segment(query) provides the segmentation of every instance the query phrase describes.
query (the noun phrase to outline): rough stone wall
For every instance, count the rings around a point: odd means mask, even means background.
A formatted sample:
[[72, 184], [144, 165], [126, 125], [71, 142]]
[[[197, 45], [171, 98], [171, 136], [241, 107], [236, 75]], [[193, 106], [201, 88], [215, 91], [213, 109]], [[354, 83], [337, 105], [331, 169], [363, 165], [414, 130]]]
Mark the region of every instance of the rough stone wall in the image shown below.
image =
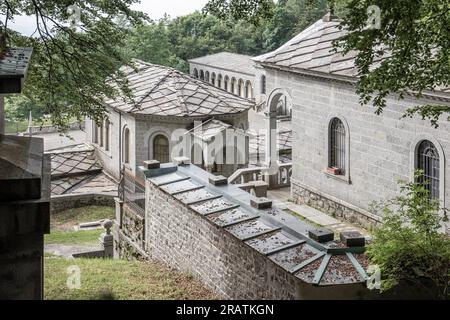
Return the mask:
[[226, 298], [237, 299], [294, 299], [296, 295], [296, 279], [290, 274], [259, 253], [249, 247], [242, 242], [189, 209], [184, 205], [151, 184], [148, 180], [146, 186], [147, 211], [146, 222], [146, 243], [145, 250], [151, 258], [161, 261], [180, 270], [192, 273], [197, 276], [208, 286], [216, 292]]
[[[293, 154], [293, 180], [313, 192], [319, 191], [323, 197], [338, 200], [363, 211], [367, 211], [371, 202], [391, 199], [399, 194], [398, 180], [412, 180], [415, 164], [415, 148], [421, 140], [427, 139], [432, 141], [440, 151], [440, 160], [444, 168], [441, 172], [442, 183], [441, 187], [442, 193], [441, 199], [446, 207], [450, 207], [450, 164], [448, 160], [450, 156], [450, 122], [442, 120], [438, 129], [431, 126], [429, 121], [423, 121], [419, 117], [400, 119], [408, 107], [423, 104], [440, 103], [427, 99], [419, 100], [408, 98], [400, 101], [391, 96], [388, 100], [387, 107], [381, 116], [375, 115], [373, 108], [360, 105], [353, 86], [347, 84], [322, 80], [281, 71], [267, 70], [268, 94], [276, 88], [286, 88], [292, 98], [293, 108], [292, 128], [294, 133]], [[326, 168], [328, 164], [328, 126], [333, 117], [339, 117], [348, 127], [350, 137], [349, 146], [349, 175], [348, 179], [337, 179], [326, 174]], [[302, 195], [294, 189], [293, 194], [297, 196], [297, 201], [301, 201]], [[317, 204], [319, 208], [327, 207], [321, 205]], [[310, 198], [310, 202], [316, 201]]]
[[95, 205], [98, 206], [114, 206], [114, 195], [100, 194], [83, 194], [79, 195], [65, 195], [52, 197], [50, 203], [50, 210], [51, 214], [56, 214], [62, 211], [69, 209]]
[[136, 214], [133, 210], [124, 205], [122, 211], [122, 228], [123, 234], [129, 238], [132, 242], [142, 248], [144, 243], [145, 237], [145, 219]]

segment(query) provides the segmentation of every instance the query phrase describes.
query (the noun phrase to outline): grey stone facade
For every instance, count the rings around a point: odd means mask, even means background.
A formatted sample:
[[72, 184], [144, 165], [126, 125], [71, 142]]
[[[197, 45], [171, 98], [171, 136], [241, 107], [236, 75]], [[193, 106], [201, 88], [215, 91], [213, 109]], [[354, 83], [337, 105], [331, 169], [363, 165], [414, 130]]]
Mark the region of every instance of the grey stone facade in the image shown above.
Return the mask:
[[[411, 181], [415, 170], [416, 148], [421, 141], [430, 139], [439, 151], [441, 168], [441, 193], [440, 198], [443, 206], [450, 207], [450, 166], [447, 160], [450, 155], [450, 123], [442, 118], [439, 128], [435, 129], [429, 122], [418, 118], [401, 118], [407, 108], [417, 105], [439, 103], [431, 97], [420, 100], [409, 98], [400, 101], [393, 97], [389, 97], [386, 108], [381, 116], [374, 115], [374, 109], [360, 104], [352, 84], [327, 80], [323, 78], [305, 76], [300, 74], [267, 68], [268, 90], [271, 92], [283, 87], [289, 95], [293, 106], [293, 162], [292, 191], [295, 201], [308, 204], [330, 214], [367, 227], [372, 222], [377, 222], [377, 218], [368, 213], [370, 202], [391, 199], [399, 194], [398, 180]], [[332, 176], [325, 171], [328, 165], [328, 129], [330, 121], [337, 116], [345, 125], [348, 132], [348, 149], [346, 153], [348, 168], [346, 176]], [[449, 104], [448, 100], [439, 102]]]

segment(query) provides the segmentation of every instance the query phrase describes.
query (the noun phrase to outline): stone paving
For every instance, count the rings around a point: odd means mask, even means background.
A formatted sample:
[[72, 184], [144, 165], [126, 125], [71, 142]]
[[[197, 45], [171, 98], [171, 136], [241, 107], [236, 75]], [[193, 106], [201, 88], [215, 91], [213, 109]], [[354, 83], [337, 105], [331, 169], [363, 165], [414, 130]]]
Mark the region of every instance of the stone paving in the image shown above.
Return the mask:
[[316, 224], [320, 225], [337, 233], [345, 232], [350, 231], [357, 231], [361, 232], [364, 236], [368, 237], [369, 235], [368, 231], [348, 223], [343, 222], [324, 213], [309, 206], [305, 205], [299, 205], [289, 201], [290, 197], [290, 188], [280, 188], [282, 189], [268, 190], [268, 198], [271, 199], [276, 206], [281, 208], [287, 210], [287, 212], [291, 211], [300, 216]]

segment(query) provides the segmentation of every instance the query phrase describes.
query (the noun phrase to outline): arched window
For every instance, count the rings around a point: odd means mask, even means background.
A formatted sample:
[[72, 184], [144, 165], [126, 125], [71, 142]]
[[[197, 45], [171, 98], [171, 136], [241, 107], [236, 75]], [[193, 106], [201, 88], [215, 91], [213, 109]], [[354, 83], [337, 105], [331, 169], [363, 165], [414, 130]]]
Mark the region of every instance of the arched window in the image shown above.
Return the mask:
[[130, 130], [126, 127], [125, 126], [123, 133], [123, 151], [122, 159], [124, 163], [128, 164], [130, 161]]
[[109, 151], [110, 149], [110, 123], [109, 119], [106, 119], [105, 122], [104, 126], [105, 128], [105, 141], [104, 146], [106, 151]]
[[210, 80], [210, 75], [209, 71], [206, 71], [205, 74], [205, 80], [204, 78], [205, 82], [209, 82]]
[[235, 92], [236, 80], [237, 79], [233, 78], [231, 79], [230, 92], [234, 94], [235, 94], [236, 90]]
[[239, 79], [238, 84], [238, 94], [240, 97], [244, 97], [245, 95], [244, 91], [245, 91], [244, 85], [244, 81], [241, 79]]
[[199, 74], [197, 69], [195, 68], [193, 72], [194, 77], [197, 79], [199, 78]]
[[212, 73], [211, 78], [211, 83], [214, 87], [216, 83], [216, 74], [214, 73]]
[[104, 128], [103, 121], [99, 127], [99, 141], [100, 147], [103, 147], [104, 145]]
[[92, 142], [94, 143], [98, 143], [98, 127], [95, 121], [93, 119], [92, 122]]
[[227, 91], [229, 90], [229, 77], [227, 76], [225, 76], [224, 85], [224, 90]]
[[345, 169], [346, 139], [346, 134], [344, 125], [340, 119], [334, 118], [331, 123], [330, 128], [330, 148], [329, 167], [338, 169], [337, 174], [341, 175], [345, 175]]
[[157, 160], [161, 163], [167, 163], [170, 161], [169, 156], [169, 140], [163, 135], [158, 135], [154, 138], [153, 143], [153, 160]]
[[253, 90], [252, 85], [250, 81], [247, 81], [245, 85], [245, 98], [250, 99], [254, 98], [253, 97]]
[[204, 71], [202, 70], [200, 70], [200, 80], [204, 81], [205, 79]]
[[261, 94], [266, 94], [266, 77], [267, 76], [263, 75], [261, 77]]
[[440, 163], [439, 154], [434, 144], [427, 140], [423, 140], [419, 145], [417, 149], [417, 169], [422, 170], [424, 175], [424, 181], [421, 182], [424, 183], [426, 189], [429, 190], [431, 198], [439, 198], [440, 194]]
[[218, 75], [217, 86], [218, 88], [222, 88], [222, 80], [223, 78], [221, 74]]

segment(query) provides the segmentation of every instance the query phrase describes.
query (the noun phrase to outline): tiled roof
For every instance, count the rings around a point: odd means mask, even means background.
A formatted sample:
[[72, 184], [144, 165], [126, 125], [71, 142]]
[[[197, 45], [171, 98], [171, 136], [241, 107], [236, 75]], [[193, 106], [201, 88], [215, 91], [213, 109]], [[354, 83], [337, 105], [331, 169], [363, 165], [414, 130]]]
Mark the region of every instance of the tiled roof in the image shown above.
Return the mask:
[[354, 60], [356, 56], [356, 52], [351, 52], [343, 57], [341, 51], [335, 53], [332, 42], [343, 36], [345, 31], [337, 29], [340, 23], [338, 19], [328, 19], [326, 16], [309, 27], [278, 49], [270, 53], [255, 58], [255, 61], [281, 67], [286, 67], [294, 69], [308, 70], [331, 74], [354, 77], [357, 76], [357, 68], [355, 67]]
[[81, 152], [71, 152], [52, 154], [51, 157], [51, 174], [52, 178], [59, 177], [63, 177], [72, 176], [89, 173], [101, 171], [102, 167], [95, 157], [94, 155], [94, 151], [83, 151]]
[[7, 48], [5, 52], [0, 55], [0, 78], [12, 78], [14, 77], [23, 78], [26, 74], [31, 56], [32, 52], [32, 48]]
[[200, 125], [192, 129], [188, 132], [201, 139], [204, 141], [208, 141], [213, 137], [227, 129], [233, 129], [232, 125], [226, 123], [222, 121], [214, 119], [211, 119], [204, 122]]
[[135, 66], [136, 70], [129, 67], [125, 67], [121, 69], [126, 75], [133, 95], [134, 103], [129, 103], [122, 100], [109, 100], [105, 102], [111, 107], [121, 111], [136, 114], [183, 117], [196, 117], [239, 113], [247, 110], [255, 104], [252, 101], [238, 97], [225, 91], [203, 82], [172, 68], [154, 65], [139, 60], [135, 60]]
[[76, 194], [91, 193], [104, 193], [106, 192], [117, 193], [118, 185], [116, 183], [103, 173], [99, 173], [95, 174], [88, 174], [76, 176], [71, 176], [58, 179], [51, 181], [51, 191], [52, 195]]
[[205, 56], [189, 60], [189, 62], [196, 63], [204, 65], [209, 66], [240, 73], [245, 73], [251, 75], [255, 75], [254, 62], [251, 56], [233, 53], [225, 52], [221, 52], [219, 53]]

